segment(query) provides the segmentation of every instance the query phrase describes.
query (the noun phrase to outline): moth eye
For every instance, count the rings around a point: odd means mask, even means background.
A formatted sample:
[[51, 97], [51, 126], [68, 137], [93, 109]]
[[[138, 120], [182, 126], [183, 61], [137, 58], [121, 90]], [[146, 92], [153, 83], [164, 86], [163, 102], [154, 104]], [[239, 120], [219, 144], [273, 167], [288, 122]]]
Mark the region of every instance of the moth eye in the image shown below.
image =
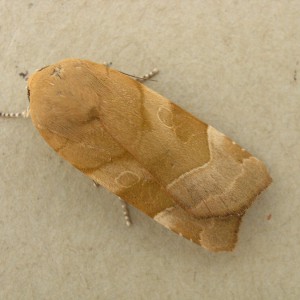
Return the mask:
[[28, 100], [30, 103], [30, 91], [28, 87], [27, 86], [27, 92]]

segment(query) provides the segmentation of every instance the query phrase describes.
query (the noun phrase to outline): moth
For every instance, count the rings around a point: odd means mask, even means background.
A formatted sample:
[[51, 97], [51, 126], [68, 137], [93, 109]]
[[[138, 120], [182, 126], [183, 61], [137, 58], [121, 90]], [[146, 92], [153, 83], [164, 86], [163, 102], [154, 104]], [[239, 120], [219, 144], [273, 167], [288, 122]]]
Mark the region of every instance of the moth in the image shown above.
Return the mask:
[[129, 204], [137, 208], [167, 228], [211, 251], [229, 251], [234, 248], [242, 216], [257, 196], [272, 182], [264, 164], [229, 138], [133, 78], [106, 65], [78, 59], [66, 59], [35, 72], [28, 80], [28, 94], [30, 102], [30, 115], [34, 125], [45, 140], [57, 153], [94, 181], [118, 196]]

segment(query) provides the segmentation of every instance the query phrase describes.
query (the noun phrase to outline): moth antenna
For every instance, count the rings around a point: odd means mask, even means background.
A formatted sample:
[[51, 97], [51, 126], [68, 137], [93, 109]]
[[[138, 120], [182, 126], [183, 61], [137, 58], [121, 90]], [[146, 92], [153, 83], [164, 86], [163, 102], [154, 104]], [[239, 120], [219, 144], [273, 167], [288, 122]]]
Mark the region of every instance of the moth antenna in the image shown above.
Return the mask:
[[132, 223], [131, 220], [129, 212], [127, 203], [123, 200], [120, 197], [120, 201], [122, 206], [123, 213], [125, 220], [126, 224], [128, 227], [131, 226]]
[[0, 113], [0, 117], [5, 118], [29, 118], [30, 116], [30, 109], [28, 105], [27, 109], [22, 112], [11, 113], [1, 112]]

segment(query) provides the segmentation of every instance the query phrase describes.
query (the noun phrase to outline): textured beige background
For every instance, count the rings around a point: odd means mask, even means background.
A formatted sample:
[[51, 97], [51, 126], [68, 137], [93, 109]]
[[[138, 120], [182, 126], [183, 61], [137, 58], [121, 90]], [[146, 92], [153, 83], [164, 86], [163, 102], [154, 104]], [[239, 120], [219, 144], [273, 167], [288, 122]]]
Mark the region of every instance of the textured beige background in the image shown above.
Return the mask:
[[149, 1], [54, 1], [0, 0], [0, 52], [1, 56], [0, 109], [6, 111], [22, 110], [27, 106], [26, 83], [18, 73], [33, 70], [67, 57], [78, 57], [100, 62], [113, 61], [114, 67], [128, 73], [140, 75], [157, 66], [162, 70], [156, 81], [148, 83], [151, 87], [231, 137], [266, 163], [275, 182], [249, 210], [243, 222], [237, 247], [234, 253], [212, 254], [170, 232], [135, 210], [131, 209], [134, 225], [129, 229], [125, 227], [118, 199], [104, 189], [94, 189], [90, 180], [63, 161], [48, 147], [28, 120], [0, 120], [0, 299], [300, 299], [300, 195], [299, 191], [300, 167], [300, 1], [259, 0], [247, 1]]

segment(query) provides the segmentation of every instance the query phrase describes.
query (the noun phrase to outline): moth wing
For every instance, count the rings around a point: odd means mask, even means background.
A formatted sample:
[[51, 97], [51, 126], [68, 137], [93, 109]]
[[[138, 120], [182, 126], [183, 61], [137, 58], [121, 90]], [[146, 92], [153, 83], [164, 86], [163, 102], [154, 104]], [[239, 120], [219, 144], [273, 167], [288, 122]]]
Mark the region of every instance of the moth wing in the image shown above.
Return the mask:
[[271, 181], [264, 164], [213, 128], [200, 121], [168, 100], [128, 77], [105, 66], [79, 60], [66, 60], [35, 73], [29, 80], [31, 117], [34, 124], [50, 146], [77, 168], [108, 189], [170, 229], [212, 250], [227, 250], [233, 248], [240, 221], [240, 216], [253, 200]]

